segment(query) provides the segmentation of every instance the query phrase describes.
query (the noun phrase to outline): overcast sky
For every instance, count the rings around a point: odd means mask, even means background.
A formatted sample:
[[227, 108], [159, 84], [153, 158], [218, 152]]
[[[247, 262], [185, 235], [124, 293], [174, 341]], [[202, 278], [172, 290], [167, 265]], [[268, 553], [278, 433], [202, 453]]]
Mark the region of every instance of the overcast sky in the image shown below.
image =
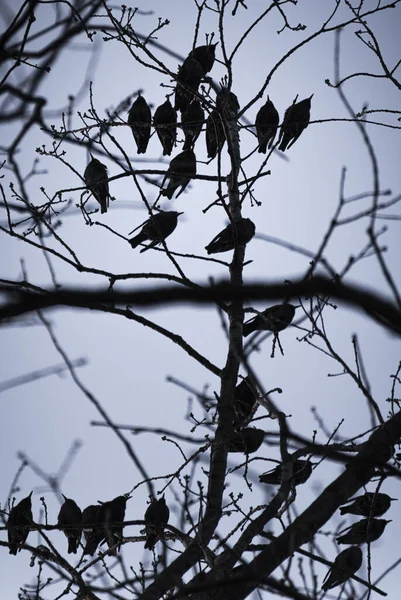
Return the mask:
[[[169, 375], [200, 391], [207, 385], [210, 396], [219, 391], [219, 380], [172, 342], [142, 326], [121, 317], [89, 311], [60, 309], [48, 313], [57, 339], [71, 360], [86, 358], [89, 363], [76, 371], [82, 381], [115, 422], [177, 430], [189, 435], [192, 426], [186, 418], [189, 394], [165, 380]], [[68, 375], [50, 377], [3, 392], [0, 446], [0, 501], [5, 502], [20, 462], [16, 453], [23, 452], [48, 473], [56, 473], [75, 439], [83, 443], [61, 486], [64, 494], [75, 499], [81, 507], [131, 491], [142, 478], [114, 434], [89, 422], [103, 419]], [[316, 252], [338, 205], [342, 168], [346, 167], [345, 197], [373, 191], [372, 169], [368, 154], [355, 123], [335, 121], [311, 124], [285, 157], [276, 152], [269, 162], [271, 174], [254, 185], [253, 193], [260, 206], [244, 201], [243, 215], [255, 221], [257, 232]], [[302, 341], [302, 331], [292, 327], [281, 335], [284, 352], [270, 359], [271, 342], [267, 339], [250, 361], [266, 391], [280, 386], [284, 393], [273, 396], [294, 430], [310, 438], [319, 425], [311, 409], [314, 405], [330, 433], [341, 423], [340, 437], [350, 437], [370, 428], [370, 416], [362, 394], [336, 361]], [[104, 43], [99, 31], [93, 44], [82, 38], [66, 51], [47, 78], [42, 94], [48, 98], [47, 110], [55, 112], [49, 123], [62, 124], [56, 111], [66, 106], [68, 97], [84, 86], [76, 108], [83, 112], [89, 109], [88, 76], [93, 79], [93, 100], [100, 116], [140, 89], [154, 111], [170, 90], [171, 79], [135, 63], [124, 46], [115, 41]], [[267, 90], [281, 117], [298, 94], [300, 100], [313, 94], [311, 121], [349, 118], [336, 90], [324, 82], [334, 80], [334, 35], [327, 32], [293, 54], [276, 71]], [[307, 25], [306, 31], [277, 33], [283, 22], [276, 12], [256, 27], [233, 60], [234, 90], [243, 108], [261, 88], [267, 73], [296, 43], [310, 35], [330, 12], [326, 3], [306, 0], [287, 10], [294, 25], [301, 21]], [[355, 369], [351, 336], [357, 333], [372, 394], [386, 417], [393, 375], [400, 360], [400, 340], [356, 312], [342, 307], [326, 309], [326, 327], [335, 350]], [[117, 273], [178, 273], [162, 252], [132, 250], [126, 241], [103, 227], [86, 225], [81, 213], [72, 205], [63, 219], [59, 234], [72, 246], [85, 266]], [[177, 252], [206, 256], [204, 246], [228, 223], [223, 209], [214, 207], [205, 214], [201, 211], [216, 198], [216, 183], [197, 180], [176, 200], [165, 200], [162, 207], [185, 212], [169, 242], [169, 248]], [[182, 306], [136, 311], [181, 336], [218, 367], [224, 366], [227, 348], [221, 317], [214, 307]], [[0, 382], [63, 362], [44, 327], [32, 316], [30, 326], [8, 326], [1, 329]], [[136, 17], [134, 25], [144, 35], [153, 30], [159, 16], [170, 21], [157, 35], [157, 41], [184, 58], [191, 50], [196, 12], [194, 2], [136, 0], [139, 9], [154, 12]], [[244, 281], [293, 279], [306, 273], [310, 259], [256, 237], [247, 248]], [[52, 287], [44, 254], [0, 232], [1, 279], [22, 279], [22, 264], [31, 283]], [[106, 215], [96, 214], [92, 219], [125, 236], [148, 217], [131, 178], [122, 178], [109, 184], [115, 199]], [[399, 130], [376, 126], [366, 126], [379, 159], [380, 189], [400, 192]], [[366, 104], [371, 108], [399, 109], [399, 89], [385, 81], [361, 76], [347, 83], [344, 92], [356, 113]], [[151, 475], [173, 473], [183, 461], [173, 445], [147, 433], [137, 437], [127, 436]], [[79, 187], [83, 182], [66, 166], [47, 156], [37, 166], [43, 172], [30, 180], [31, 202], [42, 203], [41, 185], [51, 197], [57, 190]], [[325, 255], [338, 271], [367, 244], [367, 219], [337, 229]], [[341, 78], [357, 71], [379, 73], [381, 68], [369, 49], [355, 36], [356, 27], [342, 33]], [[4, 597], [15, 598], [20, 586], [36, 577], [25, 551], [13, 556], [1, 550], [0, 575]], [[373, 580], [400, 556], [401, 522], [397, 505], [388, 512], [394, 523], [372, 549]], [[374, 18], [375, 32], [390, 67], [399, 59], [400, 7]], [[21, 477], [17, 501], [33, 490], [34, 518], [39, 519], [40, 497], [45, 496], [51, 524], [56, 522], [59, 504], [36, 474], [28, 468]], [[227, 47], [231, 50], [265, 5], [261, 2], [248, 3], [248, 10], [239, 7], [236, 18], [227, 16], [224, 30]], [[308, 483], [298, 490], [297, 507], [300, 512], [342, 470], [338, 466], [317, 469]], [[390, 296], [375, 257], [358, 262], [348, 279]], [[213, 262], [183, 258], [178, 261], [188, 277], [199, 283], [228, 276], [227, 267]], [[399, 283], [400, 232], [398, 220], [385, 220], [387, 231], [381, 239], [389, 266]], [[107, 278], [79, 273], [58, 259], [52, 261], [59, 284], [108, 286]], [[274, 491], [255, 485], [250, 494], [239, 475], [231, 477], [229, 490], [244, 491], [244, 503], [255, 506]], [[24, 144], [21, 162], [29, 172], [38, 146], [51, 146], [51, 139], [38, 130]], [[139, 520], [145, 513], [148, 489], [142, 484], [128, 503], [126, 517]], [[139, 169], [144, 166], [127, 126], [112, 131]], [[147, 149], [145, 168], [165, 168], [168, 163], [154, 134]], [[85, 148], [64, 144], [65, 158], [82, 175], [88, 160]], [[207, 166], [204, 132], [196, 144], [199, 174], [215, 174], [216, 160]], [[278, 451], [266, 445], [251, 470], [257, 475], [270, 467], [269, 458], [278, 458]], [[205, 34], [218, 33], [216, 14], [207, 11], [199, 29], [199, 42], [204, 43]], [[128, 564], [151, 558], [141, 543], [124, 547]], [[241, 153], [244, 158], [256, 147], [255, 136], [241, 129]], [[242, 165], [248, 177], [258, 169], [264, 157], [256, 152]], [[394, 599], [399, 577], [392, 571], [380, 585]], [[371, 206], [368, 198], [347, 205], [342, 216], [353, 215]], [[166, 491], [174, 525], [178, 487]], [[156, 56], [175, 72], [179, 62], [159, 49]], [[398, 484], [388, 479], [381, 490], [400, 497]], [[244, 115], [252, 124], [266, 94]], [[211, 74], [217, 83], [226, 72], [217, 60]], [[48, 6], [38, 11], [36, 28], [48, 20]], [[102, 158], [112, 177], [122, 171], [117, 164]], [[144, 186], [150, 204], [157, 198], [157, 187]], [[150, 286], [149, 279], [130, 280], [127, 285]], [[67, 545], [55, 532], [51, 537], [60, 549]], [[13, 135], [13, 126], [3, 126], [5, 141]], [[222, 173], [228, 173], [229, 158], [223, 153]], [[261, 421], [269, 432], [277, 427], [274, 421]], [[334, 531], [340, 518], [336, 515], [326, 531]], [[96, 63], [87, 71], [97, 43]], [[66, 194], [78, 203], [79, 191]], [[8, 173], [2, 182], [9, 194]], [[318, 442], [326, 442], [322, 431], [318, 431]], [[397, 204], [388, 213], [400, 215]], [[28, 542], [40, 543], [32, 533]], [[267, 303], [254, 305], [263, 311]], [[82, 124], [75, 115], [74, 127]], [[230, 254], [220, 256], [229, 263]], [[240, 461], [234, 454], [230, 464]], [[140, 534], [136, 527], [129, 535]]]

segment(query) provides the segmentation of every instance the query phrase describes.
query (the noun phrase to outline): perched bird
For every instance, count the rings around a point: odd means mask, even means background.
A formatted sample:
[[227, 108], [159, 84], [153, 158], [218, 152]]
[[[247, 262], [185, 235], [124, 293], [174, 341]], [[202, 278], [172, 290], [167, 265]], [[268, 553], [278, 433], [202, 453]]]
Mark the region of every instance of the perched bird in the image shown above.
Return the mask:
[[109, 193], [108, 176], [107, 167], [97, 159], [91, 155], [92, 159], [87, 166], [84, 173], [84, 179], [87, 186], [90, 191], [101, 206], [101, 214], [106, 213], [109, 205], [110, 194]]
[[281, 128], [279, 139], [280, 144], [279, 149], [284, 152], [285, 150], [290, 148], [296, 141], [304, 130], [308, 126], [310, 118], [310, 113], [312, 94], [311, 96], [297, 103], [294, 103], [286, 110]]
[[159, 499], [153, 499], [151, 503], [146, 510], [144, 520], [145, 520], [146, 536], [147, 539], [145, 545], [145, 549], [149, 549], [152, 550], [156, 543], [163, 537], [165, 526], [167, 525], [169, 517], [169, 509], [165, 501], [164, 495]]
[[263, 442], [265, 434], [263, 430], [255, 428], [244, 428], [239, 431], [234, 433], [228, 445], [228, 452], [234, 453], [241, 452], [245, 454], [249, 454], [257, 451]]
[[182, 152], [173, 158], [170, 163], [167, 172], [163, 181], [163, 186], [167, 179], [168, 181], [168, 186], [160, 193], [170, 199], [172, 198], [175, 191], [181, 186], [181, 190], [177, 194], [176, 199], [182, 193], [190, 181], [196, 174], [196, 158], [193, 150], [189, 149]]
[[234, 396], [234, 408], [235, 414], [233, 423], [233, 427], [236, 428], [244, 424], [252, 415], [254, 411], [257, 399], [257, 394], [256, 390], [248, 376], [244, 379], [236, 386]]
[[236, 116], [240, 108], [239, 102], [237, 96], [226, 87], [222, 86], [216, 96], [216, 106], [217, 110], [221, 115], [225, 114], [228, 118]]
[[188, 107], [199, 87], [203, 74], [203, 70], [201, 65], [195, 58], [188, 57], [180, 67], [178, 71], [176, 88], [175, 91], [175, 110], [186, 111]]
[[361, 549], [357, 546], [352, 546], [346, 549], [336, 556], [333, 565], [327, 573], [323, 582], [322, 589], [326, 591], [335, 587], [343, 583], [358, 571], [362, 564], [362, 559], [363, 557]]
[[89, 505], [82, 513], [82, 520], [84, 535], [86, 540], [86, 544], [84, 550], [84, 555], [88, 554], [93, 556], [98, 546], [105, 538], [103, 505]]
[[214, 44], [203, 45], [195, 48], [189, 54], [188, 58], [196, 60], [200, 64], [202, 68], [202, 75], [205, 76], [212, 69], [215, 59], [215, 51], [218, 43]]
[[219, 114], [217, 110], [213, 110], [207, 119], [206, 124], [206, 145], [208, 158], [214, 159], [217, 154], [221, 151], [224, 145], [226, 138], [225, 130], [224, 125]]
[[355, 544], [357, 545], [365, 543], [370, 543], [378, 539], [383, 533], [386, 526], [391, 520], [378, 519], [374, 518], [366, 518], [355, 523], [349, 527], [347, 533], [336, 538], [339, 545], [340, 544]]
[[8, 532], [9, 553], [15, 555], [21, 550], [21, 545], [25, 543], [29, 533], [29, 526], [32, 525], [32, 521], [33, 517], [31, 507], [31, 501], [32, 491], [27, 497], [22, 500], [10, 510], [9, 516], [6, 525]]
[[[121, 542], [123, 535], [123, 525], [121, 525], [124, 520], [127, 500], [129, 499], [129, 495], [123, 495], [117, 497], [110, 501], [103, 503], [102, 506], [104, 525], [104, 532], [107, 543], [110, 548]], [[117, 548], [115, 548], [109, 552], [115, 556], [117, 553]]]
[[279, 123], [279, 115], [274, 105], [267, 95], [266, 103], [260, 108], [257, 114], [255, 122], [256, 131], [259, 145], [258, 152], [261, 153], [266, 153], [267, 145], [269, 149], [272, 147], [277, 131]]
[[181, 124], [185, 137], [185, 142], [183, 146], [183, 150], [193, 148], [196, 141], [200, 134], [205, 118], [204, 112], [198, 100], [195, 100], [190, 103], [185, 112], [182, 113]]
[[137, 153], [140, 154], [146, 152], [151, 132], [151, 111], [144, 97], [139, 93], [137, 98], [134, 102], [128, 114], [128, 123], [132, 131], [137, 147]]
[[214, 254], [229, 251], [235, 249], [238, 244], [247, 244], [253, 237], [255, 233], [255, 225], [249, 218], [241, 218], [239, 219], [235, 219], [210, 242], [205, 248], [208, 254]]
[[64, 533], [68, 540], [68, 553], [77, 553], [77, 549], [81, 538], [82, 530], [82, 511], [73, 499], [69, 499], [63, 495], [65, 501], [61, 507], [58, 516], [58, 526]]
[[390, 507], [392, 501], [397, 500], [383, 493], [376, 493], [367, 492], [363, 495], [353, 498], [350, 504], [340, 507], [340, 511], [341, 515], [346, 514], [353, 514], [368, 517], [375, 517], [383, 515]]
[[169, 99], [167, 98], [165, 102], [157, 108], [154, 114], [153, 121], [156, 131], [163, 148], [163, 155], [171, 155], [172, 150], [176, 140], [177, 126], [177, 117], [176, 112], [171, 104]]
[[246, 337], [254, 331], [263, 330], [271, 331], [276, 335], [290, 324], [295, 314], [295, 307], [287, 303], [279, 305], [275, 305], [271, 307], [244, 323], [243, 330], [243, 335]]
[[[305, 483], [312, 473], [312, 464], [310, 461], [300, 460], [295, 460], [293, 463], [292, 476], [291, 480], [294, 481], [295, 486]], [[282, 481], [284, 469], [283, 468], [283, 464], [279, 464], [276, 468], [259, 476], [259, 482], [275, 485], [280, 485]]]
[[162, 243], [175, 229], [177, 225], [178, 216], [184, 213], [181, 212], [170, 211], [162, 211], [152, 215], [144, 224], [140, 232], [135, 236], [129, 240], [132, 248], [136, 248], [140, 244], [147, 240], [151, 240], [151, 243], [141, 250], [141, 253]]

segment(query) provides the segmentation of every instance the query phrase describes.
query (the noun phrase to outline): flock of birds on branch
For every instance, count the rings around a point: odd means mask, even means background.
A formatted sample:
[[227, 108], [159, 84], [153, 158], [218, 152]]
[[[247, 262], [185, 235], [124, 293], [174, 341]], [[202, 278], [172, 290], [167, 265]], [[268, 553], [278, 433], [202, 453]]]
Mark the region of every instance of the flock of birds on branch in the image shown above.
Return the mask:
[[[185, 138], [182, 152], [172, 159], [162, 184], [161, 194], [171, 200], [178, 189], [177, 198], [196, 174], [196, 157], [193, 149], [205, 123], [205, 114], [197, 92], [201, 82], [214, 65], [216, 44], [208, 44], [193, 49], [178, 70], [174, 108], [169, 98], [155, 110], [152, 123], [151, 110], [144, 97], [139, 93], [128, 114], [128, 119], [137, 147], [138, 154], [144, 154], [147, 149], [153, 124], [163, 149], [163, 155], [171, 156], [177, 135], [177, 111], [181, 111], [181, 125]], [[58, 516], [58, 527], [68, 537], [68, 553], [77, 553], [83, 531], [85, 539], [84, 554], [94, 555], [100, 543], [107, 542], [110, 554], [115, 555], [123, 538], [123, 525], [128, 494], [106, 502], [89, 506], [82, 511], [75, 501], [66, 497]], [[389, 520], [375, 518], [388, 511], [392, 500], [387, 494], [367, 492], [340, 509], [342, 515], [348, 513], [366, 517], [349, 527], [347, 532], [337, 538], [337, 543], [352, 545], [337, 556], [322, 585], [322, 589], [326, 591], [343, 583], [362, 566], [362, 552], [359, 545], [377, 540], [382, 534]], [[228, 451], [249, 454], [257, 451], [264, 439], [265, 431], [247, 426], [257, 409], [257, 392], [248, 376], [235, 389], [234, 433], [228, 445]], [[238, 98], [226, 87], [222, 86], [216, 95], [216, 103], [206, 120], [206, 145], [208, 158], [214, 159], [222, 149], [226, 140], [225, 121], [236, 118], [239, 111]], [[151, 242], [141, 252], [164, 242], [174, 231], [181, 213], [176, 211], [160, 211], [154, 213], [143, 225], [141, 231], [128, 241], [134, 249], [145, 242]], [[293, 103], [285, 112], [278, 140], [278, 148], [283, 152], [290, 148], [309, 124], [312, 97]], [[31, 506], [31, 493], [10, 510], [7, 522], [9, 550], [12, 555], [20, 550], [34, 524]], [[238, 244], [247, 244], [255, 234], [255, 225], [249, 218], [235, 219], [206, 246], [207, 253], [212, 254], [234, 250]], [[271, 307], [244, 323], [243, 336], [259, 330], [269, 330], [276, 336], [291, 323], [295, 313], [295, 307], [287, 303]], [[272, 148], [279, 127], [280, 117], [272, 101], [267, 96], [267, 101], [258, 111], [255, 122], [259, 153], [265, 153]], [[163, 539], [170, 512], [163, 495], [160, 499], [153, 499], [144, 515], [146, 539], [145, 548], [152, 550], [158, 540]], [[88, 188], [100, 205], [102, 214], [107, 212], [110, 196], [106, 166], [93, 156], [84, 173], [84, 179]], [[291, 481], [296, 486], [305, 482], [311, 475], [313, 466], [310, 460], [295, 460], [290, 464]], [[259, 476], [260, 482], [272, 485], [280, 485], [288, 467], [280, 463], [276, 468]]]
[[[152, 123], [151, 110], [144, 97], [139, 93], [128, 114], [128, 122], [136, 142], [138, 154], [145, 154], [153, 125], [163, 149], [163, 155], [171, 155], [177, 136], [177, 112], [181, 111], [181, 125], [185, 138], [182, 152], [172, 158], [162, 184], [161, 194], [171, 200], [178, 189], [177, 197], [183, 192], [196, 173], [197, 164], [194, 147], [205, 123], [207, 156], [212, 160], [220, 153], [227, 138], [226, 129], [227, 120], [236, 119], [240, 106], [236, 95], [223, 85], [217, 93], [215, 105], [206, 120], [198, 92], [201, 81], [212, 69], [215, 59], [216, 44], [207, 44], [193, 49], [178, 69], [174, 108], [169, 98], [155, 110]], [[142, 252], [164, 242], [175, 230], [181, 212], [160, 210], [151, 215], [138, 234], [129, 240], [133, 249], [147, 241], [151, 243], [140, 250]], [[293, 103], [285, 112], [278, 139], [279, 149], [283, 152], [291, 147], [309, 124], [312, 94], [309, 98]], [[235, 219], [206, 246], [207, 254], [213, 254], [234, 250], [238, 244], [247, 244], [255, 234], [255, 225], [249, 218]], [[101, 207], [101, 213], [107, 213], [110, 198], [107, 167], [93, 156], [85, 170], [84, 177], [86, 185]], [[271, 148], [279, 128], [279, 115], [272, 101], [268, 98], [257, 114], [255, 124], [258, 141], [258, 151], [264, 153]]]

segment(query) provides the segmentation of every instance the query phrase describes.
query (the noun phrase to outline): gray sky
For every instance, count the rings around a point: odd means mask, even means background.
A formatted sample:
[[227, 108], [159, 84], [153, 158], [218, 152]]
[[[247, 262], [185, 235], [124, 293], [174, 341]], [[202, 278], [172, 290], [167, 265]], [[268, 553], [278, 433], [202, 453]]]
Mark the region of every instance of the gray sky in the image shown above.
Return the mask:
[[[136, 323], [112, 315], [63, 309], [48, 313], [58, 340], [71, 359], [88, 358], [90, 364], [78, 370], [79, 377], [116, 423], [160, 427], [189, 434], [192, 425], [186, 420], [188, 393], [165, 381], [170, 375], [201, 391], [207, 384], [211, 396], [220, 389], [217, 379], [170, 341]], [[84, 442], [62, 485], [62, 492], [84, 506], [131, 490], [142, 479], [115, 436], [104, 428], [92, 428], [89, 421], [102, 419], [68, 375], [47, 378], [2, 393], [3, 417], [0, 426], [0, 500], [4, 502], [19, 464], [17, 452], [22, 451], [49, 473], [56, 473], [74, 439]], [[257, 233], [277, 238], [316, 252], [338, 205], [342, 167], [347, 166], [345, 193], [347, 197], [372, 191], [372, 171], [366, 149], [356, 125], [348, 122], [312, 123], [283, 160], [277, 152], [267, 164], [272, 173], [254, 185], [254, 195], [262, 206], [243, 205], [243, 215], [255, 221]], [[301, 340], [302, 332], [292, 327], [281, 336], [285, 354], [270, 358], [271, 342], [266, 340], [250, 362], [266, 390], [281, 386], [283, 393], [274, 397], [294, 430], [308, 437], [319, 427], [310, 409], [314, 405], [331, 433], [344, 418], [339, 434], [344, 438], [369, 429], [370, 419], [362, 393], [334, 360]], [[300, 100], [313, 94], [311, 121], [349, 118], [336, 90], [324, 83], [327, 78], [334, 82], [334, 34], [327, 33], [294, 53], [276, 71], [267, 90], [281, 116], [297, 94]], [[233, 61], [234, 89], [242, 108], [256, 95], [270, 69], [297, 43], [308, 36], [329, 12], [326, 3], [307, 0], [288, 10], [293, 23], [306, 22], [306, 31], [276, 33], [283, 23], [276, 12], [261, 23], [241, 47]], [[327, 308], [325, 321], [334, 349], [355, 369], [351, 336], [357, 333], [372, 392], [385, 417], [394, 373], [400, 360], [400, 341], [353, 310]], [[98, 225], [87, 227], [79, 211], [71, 210], [59, 231], [86, 266], [117, 273], [177, 273], [163, 253], [133, 251], [124, 240]], [[118, 42], [102, 43], [100, 32], [95, 38], [101, 47], [95, 71], [91, 70], [94, 103], [100, 115], [140, 88], [153, 109], [164, 101], [170, 79], [138, 65]], [[201, 212], [216, 196], [216, 183], [195, 180], [177, 200], [166, 201], [163, 207], [186, 212], [168, 243], [171, 250], [205, 256], [204, 247], [228, 222], [221, 208]], [[226, 337], [216, 309], [185, 306], [137, 311], [183, 337], [218, 367], [225, 365]], [[4, 327], [1, 332], [0, 382], [62, 361], [45, 330], [36, 319], [31, 327]], [[158, 16], [171, 20], [157, 35], [158, 41], [185, 58], [192, 46], [196, 8], [194, 2], [141, 0], [135, 5], [155, 13], [136, 17], [135, 25], [142, 34], [154, 29]], [[246, 281], [295, 279], [307, 270], [310, 259], [255, 237], [247, 248]], [[49, 75], [43, 94], [49, 97], [48, 109], [55, 110], [66, 105], [67, 97], [83, 85], [92, 46], [83, 39], [62, 57]], [[1, 233], [2, 279], [21, 279], [21, 259], [30, 280], [37, 285], [52, 286], [44, 254]], [[92, 217], [124, 236], [147, 218], [132, 180], [125, 177], [109, 185], [115, 199], [107, 214]], [[400, 191], [399, 132], [390, 128], [367, 126], [379, 161], [381, 190]], [[356, 113], [364, 107], [398, 109], [400, 92], [387, 82], [361, 76], [345, 86], [347, 97]], [[153, 476], [174, 472], [183, 460], [174, 445], [146, 434], [135, 437], [126, 435]], [[338, 271], [367, 244], [367, 219], [338, 228], [325, 254]], [[40, 188], [43, 184], [48, 194], [82, 185], [74, 173], [51, 157], [42, 158], [38, 167], [47, 171], [31, 180], [29, 186], [35, 202], [42, 203]], [[381, 72], [377, 61], [355, 35], [356, 26], [342, 34], [341, 77], [357, 72]], [[0, 569], [4, 597], [15, 598], [20, 585], [32, 581], [35, 575], [25, 551], [11, 557], [3, 548]], [[393, 519], [391, 530], [372, 546], [372, 580], [399, 557], [398, 541], [401, 525], [394, 506], [387, 517]], [[386, 59], [391, 66], [399, 59], [399, 7], [377, 18], [375, 31]], [[50, 522], [55, 523], [59, 506], [50, 492], [41, 490], [43, 483], [29, 468], [21, 479], [17, 502], [33, 489], [33, 514], [38, 520], [41, 495], [45, 495]], [[224, 32], [228, 49], [232, 49], [244, 31], [265, 6], [263, 2], [248, 3], [248, 11], [240, 7], [236, 18], [228, 17]], [[341, 470], [325, 463], [299, 491], [297, 508], [301, 511]], [[390, 296], [375, 257], [358, 262], [349, 278]], [[227, 276], [227, 269], [218, 263], [180, 258], [180, 263], [187, 276], [200, 283]], [[388, 220], [380, 243], [388, 248], [385, 258], [399, 285], [399, 221]], [[108, 286], [106, 278], [76, 272], [61, 261], [53, 260], [59, 284]], [[266, 489], [255, 485], [251, 494], [238, 475], [229, 478], [230, 490], [244, 491], [244, 506], [260, 504], [266, 497]], [[136, 489], [127, 507], [126, 519], [142, 519], [146, 506], [148, 490], [144, 485]], [[52, 141], [37, 129], [25, 143], [21, 160], [29, 172], [37, 147]], [[114, 134], [133, 159], [133, 167], [143, 167], [128, 127], [119, 127]], [[196, 144], [199, 174], [215, 174], [216, 160], [207, 166], [204, 132]], [[82, 174], [88, 159], [85, 149], [66, 145], [66, 159]], [[154, 134], [148, 148], [145, 167], [162, 168], [160, 143]], [[257, 474], [266, 471], [278, 453], [266, 445], [251, 469]], [[150, 557], [139, 543], [124, 547], [128, 565]], [[205, 33], [217, 32], [216, 16], [210, 12], [201, 23], [199, 39], [203, 44]], [[256, 148], [255, 136], [241, 129], [242, 157]], [[392, 599], [398, 584], [397, 572], [390, 573], [380, 585]], [[243, 164], [247, 177], [259, 167], [264, 156], [256, 153]], [[345, 206], [344, 217], [369, 208], [369, 198]], [[174, 525], [179, 487], [166, 490]], [[381, 490], [399, 497], [399, 484], [388, 479]], [[87, 83], [77, 108], [84, 113], [89, 107]], [[177, 61], [160, 51], [157, 56], [176, 72]], [[216, 63], [211, 74], [216, 82], [225, 74], [223, 65]], [[245, 117], [252, 123], [264, 99], [251, 107]], [[157, 197], [157, 188], [144, 185], [149, 203]], [[119, 173], [118, 166], [103, 158], [111, 176]], [[62, 549], [66, 541], [54, 532], [50, 537]], [[336, 514], [325, 531], [334, 531], [340, 519]], [[329, 557], [335, 557], [330, 542], [322, 537]], [[268, 431], [276, 430], [275, 421], [262, 421]], [[228, 157], [222, 153], [223, 174], [228, 172]], [[46, 18], [44, 6], [38, 16], [38, 27]], [[148, 280], [135, 280], [127, 285], [150, 285]], [[12, 134], [13, 126], [4, 126], [4, 138]], [[78, 203], [79, 192], [66, 194]], [[327, 441], [322, 432], [318, 432], [318, 442]], [[397, 204], [388, 212], [400, 215]], [[49, 121], [60, 127], [59, 117]], [[31, 533], [29, 543], [39, 543]], [[9, 176], [2, 182], [8, 191]], [[230, 254], [220, 256], [229, 263]], [[128, 534], [139, 535], [137, 527]]]

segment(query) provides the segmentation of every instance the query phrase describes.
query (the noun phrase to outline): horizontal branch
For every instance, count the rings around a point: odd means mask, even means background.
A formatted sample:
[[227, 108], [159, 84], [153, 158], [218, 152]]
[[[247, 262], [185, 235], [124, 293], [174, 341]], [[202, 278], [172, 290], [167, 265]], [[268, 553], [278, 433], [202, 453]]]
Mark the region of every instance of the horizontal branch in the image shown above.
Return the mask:
[[401, 310], [390, 300], [372, 291], [355, 284], [344, 284], [321, 276], [317, 276], [309, 280], [300, 280], [290, 283], [257, 283], [236, 287], [225, 281], [211, 286], [188, 289], [177, 286], [156, 287], [138, 290], [114, 291], [79, 289], [50, 290], [45, 293], [35, 293], [10, 286], [0, 286], [0, 292], [6, 299], [0, 308], [0, 321], [9, 320], [39, 309], [53, 308], [62, 306], [92, 309], [101, 309], [106, 304], [143, 307], [178, 304], [210, 304], [237, 300], [252, 301], [288, 299], [322, 294], [353, 308], [362, 309], [374, 320], [396, 333], [401, 335]]

